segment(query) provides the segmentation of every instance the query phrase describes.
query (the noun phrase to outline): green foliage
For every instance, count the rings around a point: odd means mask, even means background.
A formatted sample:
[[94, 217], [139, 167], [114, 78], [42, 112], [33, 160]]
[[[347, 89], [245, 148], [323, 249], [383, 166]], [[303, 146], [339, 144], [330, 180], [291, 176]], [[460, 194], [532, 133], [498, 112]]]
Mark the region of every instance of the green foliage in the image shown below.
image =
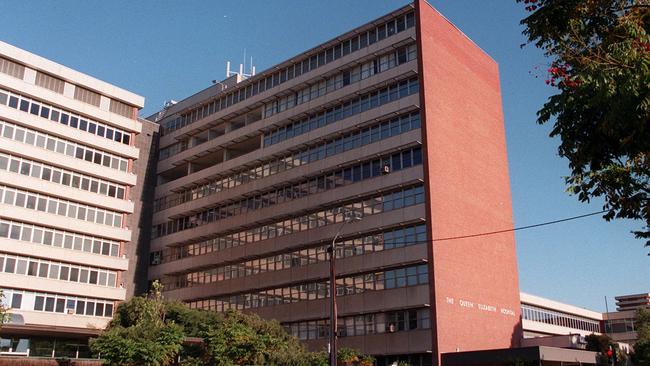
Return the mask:
[[91, 349], [110, 365], [167, 365], [171, 364], [176, 354], [180, 351], [183, 338], [182, 329], [174, 324], [155, 325], [147, 324], [138, 324], [126, 328], [119, 326], [110, 328], [97, 338], [91, 341]]
[[619, 347], [618, 343], [614, 342], [609, 336], [602, 334], [604, 335], [589, 334], [591, 335], [586, 336], [585, 339], [587, 343], [586, 348], [587, 351], [598, 352], [597, 358], [598, 364], [608, 364], [608, 358], [607, 353], [610, 348], [616, 352], [617, 356], [618, 363], [624, 365], [627, 358], [625, 353]]
[[223, 322], [211, 327], [202, 334], [207, 352], [216, 365], [223, 366], [254, 364], [279, 365], [306, 365], [306, 353], [296, 338], [287, 334], [278, 322], [264, 320], [256, 315], [249, 315], [233, 311], [227, 311], [224, 316]]
[[166, 319], [180, 325], [183, 329], [185, 336], [190, 337], [202, 337], [203, 332], [207, 330], [209, 326], [214, 326], [223, 323], [223, 316], [216, 312], [197, 310], [188, 308], [184, 303], [177, 301], [173, 301], [165, 303], [165, 309]]
[[644, 226], [634, 233], [639, 238], [647, 239], [646, 246], [650, 245], [650, 60], [650, 2], [646, 0], [519, 0], [531, 13], [522, 21], [528, 41], [544, 51], [551, 61], [546, 83], [558, 88], [559, 93], [550, 97], [538, 113], [538, 123], [543, 124], [555, 120], [550, 136], [560, 138], [559, 155], [568, 159], [571, 173], [566, 179], [569, 192], [576, 195], [580, 201], [586, 202], [595, 197], [604, 197], [605, 219], [624, 218], [644, 221]]
[[[328, 366], [328, 354], [324, 352], [307, 352], [296, 338], [288, 334], [278, 322], [265, 320], [256, 315], [244, 314], [233, 310], [222, 314], [214, 312], [190, 309], [184, 303], [163, 301], [160, 287], [154, 284], [152, 292], [146, 297], [135, 297], [121, 304], [117, 309], [107, 329], [97, 338], [91, 341], [91, 349], [110, 365], [169, 365], [179, 357], [183, 366], [213, 365], [218, 366], [253, 365], [320, 366]], [[339, 353], [339, 359], [343, 360], [348, 355], [354, 355], [355, 365], [370, 366], [374, 364], [374, 359], [364, 356], [353, 350], [343, 349]]]
[[612, 341], [611, 338], [606, 335], [602, 335], [590, 334], [585, 337], [586, 344], [586, 350], [589, 351], [602, 353], [606, 353]]
[[634, 345], [634, 352], [632, 359], [635, 365], [640, 366], [650, 366], [650, 311], [641, 308], [637, 313], [635, 325], [635, 329], [637, 333], [637, 340]]
[[107, 329], [97, 338], [90, 341], [91, 349], [110, 365], [144, 365], [159, 366], [171, 364], [181, 349], [184, 338], [183, 328], [173, 322], [165, 321], [164, 306], [159, 288], [155, 286], [149, 297], [135, 297], [119, 306]]
[[7, 307], [5, 307], [4, 302], [5, 298], [3, 293], [1, 289], [0, 291], [0, 328], [1, 330], [3, 324], [8, 321], [9, 316]]
[[376, 360], [373, 356], [367, 355], [361, 355], [359, 358], [361, 366], [370, 366], [374, 365]]
[[360, 354], [357, 350], [349, 348], [340, 348], [337, 352], [337, 361], [350, 364], [355, 363], [359, 361]]
[[319, 351], [321, 352], [311, 352], [307, 354], [305, 359], [306, 363], [306, 365], [313, 366], [328, 366], [329, 364], [329, 355], [328, 353], [324, 351]]

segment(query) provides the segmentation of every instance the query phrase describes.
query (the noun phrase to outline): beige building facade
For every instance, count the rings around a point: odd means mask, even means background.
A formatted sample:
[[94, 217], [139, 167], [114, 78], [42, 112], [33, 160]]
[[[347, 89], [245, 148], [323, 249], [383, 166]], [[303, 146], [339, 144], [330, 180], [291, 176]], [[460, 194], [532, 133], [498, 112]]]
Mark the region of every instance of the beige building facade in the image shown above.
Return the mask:
[[[584, 337], [591, 334], [602, 334], [603, 313], [598, 312], [522, 292], [520, 295], [521, 299], [523, 338], [523, 346], [532, 345], [541, 345], [579, 348], [584, 347]], [[568, 344], [544, 344], [543, 338], [552, 338], [556, 336], [575, 336], [577, 337], [558, 338], [562, 341], [568, 341]]]
[[137, 119], [137, 111], [143, 107], [144, 98], [0, 41], [0, 288], [11, 314], [10, 322], [4, 325], [0, 334], [0, 351], [35, 356], [85, 356], [88, 351], [67, 338], [95, 334], [108, 323], [117, 304], [133, 292], [132, 280], [125, 281], [125, 272], [134, 269], [127, 255], [132, 237], [138, 233], [138, 224], [133, 215], [140, 201], [133, 188], [140, 182], [133, 170], [141, 156], [135, 141], [142, 140], [143, 123]]

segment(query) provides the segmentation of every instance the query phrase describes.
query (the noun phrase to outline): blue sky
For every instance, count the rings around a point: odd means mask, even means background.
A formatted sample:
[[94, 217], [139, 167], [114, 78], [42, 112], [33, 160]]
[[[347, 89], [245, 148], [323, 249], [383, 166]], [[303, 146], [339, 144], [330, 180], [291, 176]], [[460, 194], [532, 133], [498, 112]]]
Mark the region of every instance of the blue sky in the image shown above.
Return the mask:
[[[180, 99], [210, 85], [210, 80], [224, 78], [226, 60], [236, 64], [243, 62], [244, 50], [253, 60], [258, 72], [401, 6], [408, 1], [355, 0], [301, 1], [292, 0], [208, 1], [189, 0], [93, 1], [46, 0], [23, 1], [0, 0], [0, 40], [7, 42], [147, 97], [142, 115], [147, 115], [159, 109], [166, 99]], [[566, 194], [563, 177], [568, 174], [567, 162], [557, 156], [558, 141], [547, 138], [550, 127], [535, 124], [535, 112], [554, 91], [543, 83], [545, 74], [535, 78], [535, 65], [545, 71], [547, 63], [539, 51], [530, 46], [522, 49], [518, 46], [524, 42], [519, 21], [525, 14], [521, 6], [512, 1], [452, 0], [429, 1], [499, 63], [505, 116], [515, 226], [522, 226], [601, 210], [600, 201], [587, 205]], [[610, 299], [610, 311], [613, 307], [612, 296], [649, 291], [650, 261], [642, 242], [633, 238], [629, 231], [641, 227], [641, 222], [620, 221], [607, 223], [598, 216], [516, 233], [521, 291], [597, 310], [605, 310], [604, 295]], [[468, 227], [468, 234], [475, 233]]]

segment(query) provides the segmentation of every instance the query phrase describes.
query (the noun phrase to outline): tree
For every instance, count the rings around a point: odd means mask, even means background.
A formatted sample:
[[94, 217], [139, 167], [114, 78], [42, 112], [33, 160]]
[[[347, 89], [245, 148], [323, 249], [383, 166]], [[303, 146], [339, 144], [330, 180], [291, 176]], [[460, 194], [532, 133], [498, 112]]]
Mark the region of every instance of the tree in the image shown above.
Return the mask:
[[2, 325], [6, 322], [7, 322], [9, 317], [8, 310], [4, 302], [5, 297], [1, 289], [0, 291], [0, 328], [2, 328]]
[[307, 365], [308, 358], [307, 353], [297, 339], [291, 336], [275, 321], [265, 320], [256, 315], [249, 315], [234, 311], [229, 311], [224, 314], [223, 322], [210, 327], [203, 334], [204, 343], [208, 353], [217, 366], [226, 366], [256, 364], [275, 365]]
[[605, 334], [597, 335], [592, 333], [592, 334], [585, 336], [586, 346], [587, 351], [597, 352], [597, 364], [608, 364], [607, 356], [607, 352], [612, 342], [611, 338]]
[[632, 359], [635, 365], [640, 366], [650, 366], [650, 311], [643, 309], [637, 310], [635, 325], [635, 329], [637, 333], [637, 340], [634, 345], [634, 352]]
[[601, 335], [591, 334], [586, 336], [585, 335], [586, 347], [586, 351], [598, 352], [605, 355], [612, 341], [611, 338], [606, 335]]
[[530, 43], [543, 50], [550, 61], [546, 83], [558, 90], [558, 94], [551, 96], [538, 112], [538, 124], [544, 124], [555, 120], [550, 136], [560, 138], [559, 155], [568, 159], [571, 175], [566, 178], [569, 192], [576, 195], [580, 201], [586, 202], [595, 197], [604, 197], [604, 219], [624, 218], [644, 221], [643, 227], [634, 232], [637, 238], [647, 239], [646, 246], [650, 245], [650, 55], [650, 0], [515, 0], [524, 4], [530, 13], [521, 23], [525, 27], [524, 34]]
[[[263, 319], [256, 315], [246, 314], [233, 310], [222, 313], [193, 309], [180, 302], [165, 302], [161, 295], [162, 286], [156, 281], [149, 296], [135, 297], [119, 306], [107, 329], [97, 338], [91, 341], [91, 349], [110, 365], [169, 365], [179, 357], [181, 366], [213, 365], [218, 366], [234, 366], [255, 364], [297, 366], [326, 366], [328, 362], [327, 354], [323, 352], [307, 352], [297, 338], [288, 334], [278, 322]], [[360, 366], [371, 366], [374, 361], [371, 357], [361, 355], [355, 350]]]
[[91, 349], [110, 365], [126, 365], [130, 366], [141, 365], [161, 366], [171, 364], [181, 349], [184, 336], [182, 327], [165, 319], [165, 311], [159, 285], [155, 283], [149, 296], [134, 297], [130, 300], [119, 305], [114, 316], [107, 329], [97, 338], [90, 341]]

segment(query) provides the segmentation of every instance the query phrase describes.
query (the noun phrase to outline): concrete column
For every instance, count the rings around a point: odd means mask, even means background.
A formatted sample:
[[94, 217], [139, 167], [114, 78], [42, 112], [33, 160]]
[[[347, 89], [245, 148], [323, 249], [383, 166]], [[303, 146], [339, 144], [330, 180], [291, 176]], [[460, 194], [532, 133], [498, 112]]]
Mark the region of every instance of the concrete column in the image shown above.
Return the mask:
[[107, 97], [103, 95], [101, 95], [100, 98], [100, 103], [99, 107], [101, 110], [108, 111], [110, 110], [110, 98]]
[[69, 98], [74, 98], [75, 89], [75, 85], [67, 82], [65, 82], [64, 87], [63, 95]]
[[24, 73], [24, 75], [23, 80], [28, 83], [34, 85], [35, 85], [36, 79], [36, 70], [29, 68], [26, 67]]

